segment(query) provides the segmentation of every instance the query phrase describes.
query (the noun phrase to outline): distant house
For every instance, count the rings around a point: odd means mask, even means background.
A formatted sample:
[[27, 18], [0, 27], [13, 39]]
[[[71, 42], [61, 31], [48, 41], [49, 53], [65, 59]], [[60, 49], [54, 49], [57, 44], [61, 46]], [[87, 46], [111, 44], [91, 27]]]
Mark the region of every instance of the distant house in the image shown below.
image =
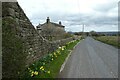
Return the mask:
[[57, 23], [50, 22], [49, 16], [48, 18], [47, 16], [46, 22], [43, 24], [39, 24], [37, 27], [37, 31], [45, 38], [49, 40], [55, 40], [62, 39], [64, 34], [65, 34], [65, 28], [64, 30], [65, 26], [64, 27], [60, 21], [57, 25]]

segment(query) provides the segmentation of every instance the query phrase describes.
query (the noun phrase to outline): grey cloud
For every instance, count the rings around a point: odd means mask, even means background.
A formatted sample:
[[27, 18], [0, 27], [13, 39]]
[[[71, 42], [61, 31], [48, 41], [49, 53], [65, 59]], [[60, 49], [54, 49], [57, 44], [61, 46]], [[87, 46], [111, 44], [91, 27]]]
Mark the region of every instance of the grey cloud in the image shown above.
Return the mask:
[[71, 15], [73, 16], [67, 18], [67, 19], [70, 23], [70, 25], [77, 25], [84, 24], [88, 25], [92, 24], [93, 26], [93, 24], [98, 25], [109, 25], [107, 24], [112, 25], [117, 25], [117, 16], [115, 17], [109, 17], [105, 15], [104, 16], [100, 16], [88, 15], [80, 14], [82, 15], [73, 15], [75, 16]]
[[115, 1], [111, 1], [105, 4], [98, 4], [93, 7], [94, 10], [97, 11], [102, 12], [106, 12], [111, 10], [116, 7], [118, 7], [117, 0]]

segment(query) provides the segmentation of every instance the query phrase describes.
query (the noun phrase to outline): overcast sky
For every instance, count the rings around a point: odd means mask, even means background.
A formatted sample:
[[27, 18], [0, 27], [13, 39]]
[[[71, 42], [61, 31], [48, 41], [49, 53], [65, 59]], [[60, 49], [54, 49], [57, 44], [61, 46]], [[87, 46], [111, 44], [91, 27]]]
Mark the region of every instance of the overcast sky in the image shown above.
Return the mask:
[[90, 30], [99, 31], [118, 31], [118, 1], [120, 0], [35, 0], [18, 0], [19, 3], [22, 8], [34, 26], [37, 26], [39, 23], [42, 24], [46, 22], [46, 18], [49, 17], [50, 17], [51, 22], [59, 23], [57, 22], [61, 21], [64, 26], [66, 31], [70, 31], [77, 32], [82, 31], [82, 24], [85, 24], [85, 31], [92, 31]]

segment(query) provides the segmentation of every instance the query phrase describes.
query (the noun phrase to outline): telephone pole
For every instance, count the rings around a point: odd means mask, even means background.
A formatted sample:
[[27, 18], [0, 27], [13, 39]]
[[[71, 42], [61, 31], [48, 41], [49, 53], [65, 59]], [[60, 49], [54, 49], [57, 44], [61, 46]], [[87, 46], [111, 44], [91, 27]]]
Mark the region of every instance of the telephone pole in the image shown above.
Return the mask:
[[82, 38], [84, 38], [84, 25], [83, 23], [82, 32]]
[[84, 23], [83, 25], [82, 32], [84, 32]]

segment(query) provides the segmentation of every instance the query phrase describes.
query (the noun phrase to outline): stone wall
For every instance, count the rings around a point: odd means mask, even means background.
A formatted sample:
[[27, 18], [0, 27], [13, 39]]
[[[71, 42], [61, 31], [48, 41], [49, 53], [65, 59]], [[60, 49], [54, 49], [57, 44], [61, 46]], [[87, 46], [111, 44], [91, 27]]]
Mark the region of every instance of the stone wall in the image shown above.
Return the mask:
[[2, 42], [3, 64], [3, 77], [18, 77], [19, 73], [20, 72], [24, 71], [25, 67], [37, 60], [39, 59], [46, 54], [51, 52], [55, 50], [60, 46], [65, 44], [65, 43], [70, 41], [74, 39], [72, 38], [64, 39], [51, 42], [47, 40], [46, 40], [39, 34], [31, 23], [29, 19], [27, 17], [22, 9], [17, 2], [5, 2], [7, 3], [2, 3], [2, 15], [2, 33], [3, 39], [2, 37]]

